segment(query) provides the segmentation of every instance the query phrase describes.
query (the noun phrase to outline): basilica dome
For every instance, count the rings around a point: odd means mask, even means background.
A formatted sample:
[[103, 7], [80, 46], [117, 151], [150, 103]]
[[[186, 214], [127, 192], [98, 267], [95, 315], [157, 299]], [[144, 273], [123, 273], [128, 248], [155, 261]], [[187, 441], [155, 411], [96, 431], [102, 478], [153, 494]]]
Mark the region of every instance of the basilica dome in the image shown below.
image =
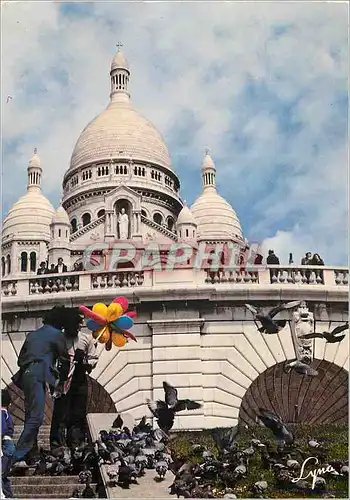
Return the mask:
[[27, 237], [32, 238], [50, 240], [50, 224], [55, 211], [49, 200], [42, 194], [40, 186], [42, 171], [40, 165], [40, 160], [35, 150], [34, 155], [29, 163], [28, 170], [28, 184], [27, 193], [20, 198], [11, 208], [3, 221], [2, 236], [4, 242], [13, 235], [22, 239]]
[[91, 121], [82, 132], [76, 144], [71, 157], [70, 170], [94, 163], [118, 158], [155, 164], [171, 170], [171, 162], [166, 145], [161, 135], [154, 126], [135, 109], [131, 102], [128, 87], [130, 73], [128, 64], [122, 52], [118, 51], [112, 61], [110, 74], [111, 78], [111, 87], [110, 102], [106, 109]]
[[215, 178], [216, 171], [214, 163], [208, 152], [203, 160], [202, 169], [203, 191], [191, 207], [191, 212], [195, 219], [197, 224], [197, 236], [198, 240], [243, 240], [242, 229], [238, 218], [235, 212], [229, 203], [221, 196], [217, 192]]

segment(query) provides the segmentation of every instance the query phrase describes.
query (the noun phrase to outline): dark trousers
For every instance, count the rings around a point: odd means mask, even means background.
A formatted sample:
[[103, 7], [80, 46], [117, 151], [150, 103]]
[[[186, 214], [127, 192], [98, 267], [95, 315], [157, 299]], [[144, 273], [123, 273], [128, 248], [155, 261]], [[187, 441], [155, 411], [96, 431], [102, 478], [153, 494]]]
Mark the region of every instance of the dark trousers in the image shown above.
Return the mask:
[[[15, 451], [15, 446], [11, 440], [2, 440], [2, 449], [3, 455], [1, 458], [1, 465], [2, 471], [8, 471], [9, 467], [10, 461]], [[12, 489], [11, 482], [9, 478], [2, 475], [2, 489], [3, 493], [6, 498], [13, 498], [13, 494]]]
[[24, 373], [22, 379], [22, 389], [24, 394], [25, 404], [25, 417], [24, 428], [16, 446], [16, 451], [13, 457], [14, 462], [23, 460], [32, 449], [37, 447], [37, 439], [39, 430], [44, 420], [45, 402], [45, 383], [39, 380], [30, 367]]
[[[14, 496], [12, 490], [11, 482], [9, 478], [7, 477], [2, 477], [2, 491], [6, 499], [7, 498], [14, 498]], [[2, 468], [6, 465], [2, 460]], [[8, 459], [6, 456], [5, 458], [8, 460]], [[4, 457], [1, 458], [3, 459]]]
[[55, 401], [51, 426], [50, 437], [50, 444], [52, 448], [66, 445], [72, 448], [78, 447], [85, 442], [86, 434], [86, 425], [87, 402], [88, 388], [86, 375], [81, 373], [77, 370], [73, 375], [72, 382], [68, 393]]

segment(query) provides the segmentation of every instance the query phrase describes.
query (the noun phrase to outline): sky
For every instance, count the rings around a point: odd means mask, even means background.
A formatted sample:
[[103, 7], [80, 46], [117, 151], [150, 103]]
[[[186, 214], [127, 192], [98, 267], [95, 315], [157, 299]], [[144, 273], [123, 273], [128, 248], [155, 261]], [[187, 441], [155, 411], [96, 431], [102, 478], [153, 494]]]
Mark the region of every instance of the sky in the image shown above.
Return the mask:
[[216, 166], [218, 192], [229, 201], [240, 219], [245, 237], [251, 242], [262, 242], [264, 251], [273, 248], [283, 264], [287, 263], [290, 251], [298, 264], [306, 251], [318, 252], [328, 265], [346, 265], [348, 261], [347, 227], [348, 191], [347, 161], [348, 7], [347, 2], [204, 2], [155, 2], [139, 3], [97, 2], [93, 3], [27, 2], [7, 2], [2, 5], [2, 79], [1, 83], [2, 137], [2, 218], [26, 189], [28, 162], [37, 146], [43, 170], [42, 191], [56, 207], [60, 202], [63, 175], [68, 168], [75, 143], [84, 127], [107, 106], [109, 99], [109, 68], [118, 42], [123, 43], [123, 50], [131, 69], [131, 98], [136, 109], [154, 124], [166, 141], [174, 169], [180, 178], [182, 199], [191, 205], [201, 192], [200, 169], [205, 149], [209, 149]]

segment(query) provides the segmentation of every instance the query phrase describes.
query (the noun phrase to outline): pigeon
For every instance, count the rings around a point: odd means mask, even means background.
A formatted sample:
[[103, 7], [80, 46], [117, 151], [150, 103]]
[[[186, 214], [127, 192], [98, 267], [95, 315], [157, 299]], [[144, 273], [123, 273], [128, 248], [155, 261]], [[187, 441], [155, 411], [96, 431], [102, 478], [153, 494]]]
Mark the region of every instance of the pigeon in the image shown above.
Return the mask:
[[318, 371], [314, 369], [307, 364], [299, 360], [295, 360], [295, 361], [289, 363], [285, 365], [286, 369], [289, 373], [292, 369], [297, 373], [303, 375], [312, 376], [316, 376], [318, 375]]
[[165, 402], [171, 410], [172, 409], [176, 413], [180, 411], [186, 410], [199, 409], [202, 405], [192, 400], [186, 399], [182, 400], [178, 400], [178, 394], [177, 389], [172, 386], [167, 382], [163, 381], [163, 386], [165, 393]]
[[114, 421], [112, 425], [112, 428], [121, 429], [123, 428], [123, 420], [120, 416], [119, 414]]
[[165, 401], [158, 400], [154, 402], [147, 400], [147, 404], [152, 414], [156, 417], [159, 428], [167, 434], [173, 426], [176, 413], [186, 409], [190, 410], [199, 408], [203, 405], [192, 400], [186, 399], [182, 400], [178, 400], [177, 394], [177, 390], [172, 386], [166, 382], [163, 382], [163, 386], [165, 393]]
[[259, 321], [262, 326], [257, 330], [261, 333], [272, 334], [277, 334], [286, 326], [287, 320], [273, 320], [274, 316], [276, 316], [281, 311], [297, 307], [302, 301], [293, 301], [288, 303], [280, 305], [271, 309], [268, 313], [264, 313], [250, 304], [245, 304], [245, 307], [249, 309], [252, 313], [255, 321]]
[[345, 334], [341, 335], [337, 335], [340, 333], [348, 329], [350, 327], [349, 326], [348, 322], [344, 324], [336, 327], [331, 331], [324, 331], [320, 333], [315, 332], [301, 336], [298, 338], [305, 339], [309, 339], [318, 338], [325, 339], [327, 343], [335, 343], [340, 342], [345, 338]]
[[6, 101], [7, 104], [10, 100], [14, 99], [9, 95], [8, 94]]
[[259, 414], [256, 418], [257, 422], [261, 422], [264, 426], [270, 429], [273, 433], [278, 441], [283, 441], [287, 444], [294, 444], [294, 436], [292, 432], [288, 430], [280, 417], [272, 412], [263, 408], [259, 408]]
[[157, 463], [155, 469], [160, 479], [163, 480], [168, 470], [168, 465], [166, 461], [162, 460]]

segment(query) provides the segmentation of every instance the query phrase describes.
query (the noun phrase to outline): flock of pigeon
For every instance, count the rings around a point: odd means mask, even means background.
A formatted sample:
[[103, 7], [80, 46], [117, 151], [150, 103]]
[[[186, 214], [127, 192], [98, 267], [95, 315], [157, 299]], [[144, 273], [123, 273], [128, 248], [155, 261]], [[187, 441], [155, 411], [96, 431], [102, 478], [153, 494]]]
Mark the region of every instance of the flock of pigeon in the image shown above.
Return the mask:
[[[260, 333], [269, 334], [276, 334], [283, 330], [287, 323], [287, 320], [277, 320], [273, 318], [282, 311], [294, 308], [300, 305], [302, 301], [292, 301], [273, 308], [269, 311], [264, 313], [262, 310], [258, 309], [250, 304], [245, 304], [245, 307], [251, 311], [257, 328]], [[336, 327], [331, 331], [325, 331], [321, 333], [313, 332], [299, 337], [302, 339], [311, 339], [318, 338], [325, 339], [327, 343], [336, 343], [340, 342], [345, 338], [345, 334], [341, 333], [349, 328], [348, 321], [344, 324]], [[285, 372], [290, 372], [292, 370], [301, 375], [312, 376], [318, 376], [318, 371], [314, 369], [308, 364], [307, 359], [297, 359], [286, 364], [284, 368]], [[261, 323], [261, 327], [257, 326], [257, 321]]]
[[[98, 468], [103, 464], [111, 485], [126, 488], [138, 483], [138, 478], [142, 477], [147, 469], [155, 470], [155, 480], [162, 481], [167, 474], [172, 474], [174, 479], [169, 489], [169, 494], [187, 498], [237, 498], [235, 493], [256, 498], [267, 498], [271, 487], [266, 479], [266, 475], [274, 474], [276, 484], [281, 489], [299, 492], [311, 491], [311, 480], [293, 481], [299, 474], [303, 461], [310, 455], [317, 456], [324, 467], [331, 466], [332, 471], [317, 478], [313, 490], [329, 498], [333, 497], [327, 490], [327, 477], [348, 478], [348, 461], [335, 460], [327, 463], [327, 451], [322, 443], [310, 438], [308, 442], [309, 454], [303, 453], [296, 444], [294, 435], [278, 415], [261, 408], [256, 416], [256, 423], [268, 428], [276, 440], [277, 448], [268, 441], [264, 442], [256, 438], [253, 428], [249, 447], [238, 446], [237, 438], [240, 433], [238, 426], [228, 429], [215, 429], [211, 432], [219, 453], [214, 453], [202, 445], [191, 441], [191, 460], [187, 461], [172, 451], [172, 441], [176, 435], [170, 434], [176, 413], [180, 411], [197, 409], [201, 407], [199, 403], [186, 399], [178, 399], [177, 389], [164, 381], [164, 401], [148, 401], [148, 407], [158, 423], [158, 428], [153, 430], [151, 425], [146, 422], [146, 416], [131, 430], [125, 426], [122, 418], [118, 415], [109, 431], [105, 430], [100, 431], [97, 441], [71, 451], [64, 447], [51, 452], [40, 450], [40, 459], [34, 474], [45, 475], [79, 475], [79, 480], [86, 486], [82, 492], [74, 491], [71, 498], [94, 498], [104, 496], [103, 489], [92, 488], [92, 483], [98, 482]], [[262, 468], [260, 480], [252, 482], [248, 491], [242, 492], [241, 480], [247, 477], [250, 462], [255, 460], [259, 455]]]
[[[172, 440], [175, 436], [169, 434], [173, 425], [175, 414], [179, 411], [200, 408], [200, 404], [191, 400], [179, 400], [177, 390], [168, 383], [163, 382], [165, 396], [163, 401], [148, 402], [148, 406], [160, 427], [154, 430], [144, 416], [132, 431], [123, 426], [123, 419], [118, 415], [110, 431], [103, 430], [94, 446], [99, 459], [99, 465], [104, 464], [111, 486], [119, 486], [127, 488], [145, 474], [146, 469], [155, 470], [155, 480], [162, 481], [167, 474], [172, 474], [174, 478], [169, 490], [170, 495], [187, 498], [237, 498], [234, 492], [243, 494], [239, 483], [248, 475], [249, 463], [259, 455], [262, 466], [261, 479], [253, 482], [246, 493], [255, 498], [267, 498], [271, 487], [264, 477], [264, 470], [274, 473], [275, 483], [280, 489], [298, 492], [312, 491], [311, 480], [293, 481], [299, 474], [303, 461], [310, 455], [318, 457], [325, 467], [331, 465], [332, 472], [328, 473], [328, 477], [348, 478], [348, 462], [339, 460], [326, 463], [327, 449], [315, 439], [310, 438], [308, 442], [309, 454], [302, 452], [295, 442], [295, 436], [278, 415], [261, 408], [256, 416], [256, 423], [269, 428], [276, 441], [277, 447], [257, 439], [252, 429], [250, 447], [241, 447], [236, 443], [240, 428], [214, 429], [212, 433], [218, 451], [216, 455], [204, 446], [194, 442], [190, 444], [193, 458], [187, 462], [181, 457], [172, 452]], [[327, 490], [327, 473], [316, 479], [313, 489], [314, 493], [320, 493], [331, 499], [332, 495]]]
[[[67, 448], [50, 451], [41, 450], [39, 462], [34, 474], [47, 475], [56, 475], [67, 474], [79, 475], [80, 482], [86, 485], [82, 492], [74, 491], [72, 498], [92, 498], [104, 496], [102, 492], [96, 491], [91, 486], [93, 482], [98, 482], [98, 467], [104, 465], [111, 485], [127, 488], [145, 474], [146, 469], [153, 469], [160, 482], [170, 472], [175, 476], [168, 493], [186, 498], [237, 498], [234, 492], [243, 492], [240, 488], [240, 480], [246, 477], [250, 462], [259, 455], [262, 466], [261, 480], [255, 481], [245, 493], [256, 498], [267, 498], [270, 486], [264, 475], [264, 469], [274, 474], [275, 482], [281, 489], [299, 492], [312, 491], [321, 493], [328, 498], [334, 497], [327, 491], [327, 477], [348, 478], [348, 461], [335, 460], [327, 463], [327, 454], [323, 445], [310, 438], [308, 445], [310, 452], [333, 471], [318, 477], [311, 490], [311, 481], [301, 480], [296, 482], [292, 479], [298, 477], [303, 461], [311, 455], [305, 455], [296, 444], [293, 432], [285, 425], [280, 417], [268, 410], [261, 408], [256, 416], [256, 423], [266, 427], [272, 432], [277, 442], [277, 448], [256, 438], [253, 429], [249, 448], [240, 449], [236, 439], [239, 428], [223, 429], [214, 429], [212, 434], [219, 452], [216, 456], [208, 449], [199, 444], [191, 443], [194, 460], [188, 462], [171, 452], [171, 442], [174, 436], [169, 434], [173, 426], [176, 414], [181, 411], [198, 409], [202, 404], [188, 399], [178, 399], [177, 389], [163, 381], [164, 400], [151, 401], [147, 400], [148, 407], [159, 427], [153, 430], [150, 424], [146, 423], [146, 416], [131, 430], [124, 426], [120, 415], [116, 418], [110, 431], [104, 430], [100, 432], [98, 440], [71, 451]], [[266, 334], [276, 334], [286, 326], [287, 321], [273, 319], [280, 311], [290, 309], [300, 305], [299, 300], [275, 307], [266, 314], [249, 304], [245, 305], [253, 314], [255, 322], [260, 321], [259, 332]], [[346, 335], [341, 333], [349, 327], [347, 323], [329, 332], [305, 334], [305, 338], [322, 338], [331, 343], [340, 342]], [[319, 373], [301, 360], [296, 360], [285, 365], [288, 370], [294, 369], [298, 374], [315, 376]]]

